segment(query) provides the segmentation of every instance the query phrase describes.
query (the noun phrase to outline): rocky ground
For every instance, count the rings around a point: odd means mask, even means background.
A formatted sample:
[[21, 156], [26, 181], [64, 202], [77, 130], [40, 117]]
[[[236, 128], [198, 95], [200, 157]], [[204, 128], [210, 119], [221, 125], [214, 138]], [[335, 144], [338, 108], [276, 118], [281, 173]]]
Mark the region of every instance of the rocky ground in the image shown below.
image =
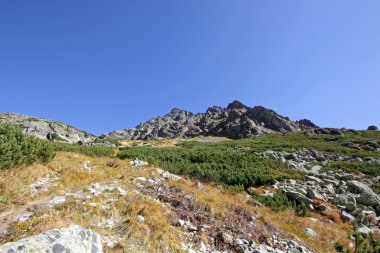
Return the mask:
[[[169, 173], [139, 160], [132, 161], [109, 158], [93, 158], [71, 153], [59, 153], [53, 161], [46, 165], [37, 164], [12, 170], [2, 171], [0, 179], [1, 200], [0, 204], [1, 234], [0, 243], [17, 242], [0, 245], [0, 251], [11, 252], [16, 248], [31, 245], [36, 238], [45, 238], [52, 234], [59, 234], [58, 239], [50, 242], [52, 248], [72, 249], [65, 234], [79, 234], [85, 227], [100, 238], [102, 247], [105, 252], [277, 252], [332, 252], [335, 239], [348, 244], [347, 237], [351, 232], [350, 224], [338, 220], [329, 223], [329, 217], [316, 212], [307, 217], [297, 217], [292, 211], [274, 212], [262, 205], [245, 193], [234, 193], [216, 185], [203, 183]], [[279, 182], [274, 187], [286, 189], [288, 184], [302, 188], [302, 182]], [[83, 236], [83, 252], [91, 252], [92, 243], [87, 243], [87, 237]], [[351, 215], [356, 210], [357, 214], [360, 207], [358, 201], [355, 210], [350, 211]], [[331, 211], [338, 211], [332, 205]]]
[[380, 182], [380, 177], [369, 177], [359, 173], [353, 174], [345, 172], [339, 172], [329, 171], [323, 168], [330, 162], [337, 161], [380, 163], [380, 158], [361, 158], [355, 155], [351, 156], [339, 155], [326, 155], [313, 150], [304, 149], [297, 152], [283, 152], [267, 151], [258, 153], [258, 155], [287, 162], [290, 166], [307, 174], [304, 181], [289, 180], [281, 182], [277, 182], [273, 187], [283, 192], [290, 198], [303, 203], [311, 210], [315, 210], [325, 214], [331, 211], [326, 203], [335, 205], [340, 211], [340, 218], [344, 221], [357, 222], [359, 225], [359, 232], [366, 236], [370, 233], [380, 235], [380, 231], [379, 227], [380, 221], [380, 196], [371, 189], [372, 184]]

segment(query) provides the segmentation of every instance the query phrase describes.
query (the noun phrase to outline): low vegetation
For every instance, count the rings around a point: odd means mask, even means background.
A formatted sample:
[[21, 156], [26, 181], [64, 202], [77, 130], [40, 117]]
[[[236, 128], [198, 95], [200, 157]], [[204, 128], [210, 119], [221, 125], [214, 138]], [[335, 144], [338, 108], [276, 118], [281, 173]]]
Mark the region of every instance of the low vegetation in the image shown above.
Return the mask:
[[50, 143], [33, 137], [25, 136], [22, 132], [21, 128], [17, 126], [6, 123], [0, 125], [0, 169], [5, 169], [22, 164], [31, 164], [36, 161], [41, 161], [39, 162], [45, 163], [51, 160], [54, 156], [54, 152]]
[[99, 156], [97, 157], [104, 156], [113, 156], [115, 152], [113, 148], [109, 147], [101, 146], [87, 146], [75, 144], [69, 144], [56, 142], [52, 144], [53, 148], [56, 151], [71, 152], [79, 153], [90, 156]]
[[340, 161], [338, 162], [332, 162], [328, 164], [326, 168], [330, 170], [340, 170], [352, 173], [358, 173], [360, 172], [366, 175], [376, 177], [376, 176], [380, 176], [380, 164], [376, 163], [360, 162], [352, 162]]
[[344, 246], [340, 243], [339, 242], [335, 242], [335, 248], [337, 252], [342, 253], [379, 253], [380, 251], [380, 239], [378, 239], [374, 238], [372, 234], [369, 234], [368, 238], [365, 238], [362, 234], [357, 231], [358, 227], [355, 223], [352, 236], [354, 239], [355, 245], [354, 250], [349, 249]]
[[124, 148], [119, 152], [118, 157], [122, 159], [131, 159], [138, 158], [157, 165], [173, 173], [185, 175], [196, 178], [206, 182], [211, 181], [231, 186], [241, 186], [245, 188], [251, 186], [256, 186], [266, 184], [273, 184], [276, 180], [280, 180], [288, 178], [299, 178], [302, 176], [290, 168], [284, 163], [275, 160], [271, 160], [254, 156], [244, 153], [232, 152], [222, 146], [214, 145], [208, 145], [204, 143], [186, 143], [176, 147], [160, 148], [144, 147]]
[[332, 135], [324, 134], [320, 134], [313, 137], [310, 137], [301, 132], [281, 133], [277, 133], [255, 137], [254, 138], [238, 140], [233, 142], [236, 146], [249, 147], [251, 152], [258, 152], [267, 150], [284, 151], [289, 151], [287, 152], [295, 151], [301, 148], [309, 148], [331, 154], [353, 155], [354, 154], [365, 157], [380, 157], [380, 152], [362, 150], [358, 150], [341, 145], [346, 142], [361, 143], [368, 141], [374, 141], [380, 144], [380, 131], [347, 131], [342, 135], [334, 135], [337, 139], [333, 141], [328, 140]]
[[288, 198], [286, 194], [280, 192], [276, 192], [273, 196], [264, 196], [266, 195], [253, 194], [252, 197], [262, 203], [271, 208], [271, 210], [278, 212], [279, 211], [283, 211], [289, 209], [294, 210], [297, 216], [306, 216], [308, 213], [307, 207], [302, 203], [298, 203]]

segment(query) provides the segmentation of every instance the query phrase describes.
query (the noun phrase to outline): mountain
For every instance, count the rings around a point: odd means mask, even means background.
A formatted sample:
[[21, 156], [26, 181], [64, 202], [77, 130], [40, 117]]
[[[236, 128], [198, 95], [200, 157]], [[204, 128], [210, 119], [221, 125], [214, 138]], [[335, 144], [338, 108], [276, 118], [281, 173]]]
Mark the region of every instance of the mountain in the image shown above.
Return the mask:
[[6, 122], [15, 124], [20, 125], [23, 130], [25, 134], [38, 137], [38, 138], [51, 140], [64, 141], [70, 143], [75, 143], [82, 142], [80, 143], [91, 142], [96, 136], [63, 123], [51, 120], [43, 119], [20, 114], [12, 113], [0, 113], [0, 122]]
[[103, 137], [112, 138], [122, 138], [136, 140], [168, 139], [181, 138], [191, 138], [201, 136], [212, 136], [225, 137], [233, 139], [237, 139], [255, 136], [275, 132], [289, 132], [298, 131], [305, 128], [314, 128], [318, 127], [309, 120], [292, 121], [287, 117], [282, 116], [271, 110], [261, 106], [249, 107], [238, 101], [233, 101], [225, 108], [215, 106], [208, 108], [206, 112], [194, 114], [185, 110], [173, 109], [167, 114], [161, 117], [157, 117], [140, 124], [136, 127], [118, 131], [114, 131]]

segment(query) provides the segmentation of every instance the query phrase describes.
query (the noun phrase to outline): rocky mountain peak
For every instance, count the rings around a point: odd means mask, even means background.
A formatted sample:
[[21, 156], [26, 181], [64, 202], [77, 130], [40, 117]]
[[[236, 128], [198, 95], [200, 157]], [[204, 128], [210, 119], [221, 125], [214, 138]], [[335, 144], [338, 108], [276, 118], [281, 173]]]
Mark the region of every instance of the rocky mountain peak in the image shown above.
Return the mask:
[[234, 100], [234, 101], [228, 104], [227, 109], [243, 109], [248, 107], [244, 105], [244, 104], [237, 100]]
[[280, 115], [273, 111], [262, 106], [256, 106], [251, 108], [236, 100], [229, 104], [226, 108], [215, 106], [208, 108], [206, 112], [194, 114], [190, 112], [176, 108], [172, 109], [169, 113], [162, 117], [155, 118], [142, 123], [135, 128], [131, 128], [120, 131], [112, 131], [108, 136], [112, 138], [141, 139], [141, 140], [160, 139], [187, 138], [191, 138], [201, 136], [212, 136], [225, 137], [233, 139], [244, 138], [274, 132], [298, 131], [302, 129], [297, 122], [292, 121], [288, 118]]
[[192, 114], [192, 113], [185, 110], [180, 109], [176, 108], [174, 108], [167, 114], [165, 115], [171, 116], [184, 115], [188, 115]]

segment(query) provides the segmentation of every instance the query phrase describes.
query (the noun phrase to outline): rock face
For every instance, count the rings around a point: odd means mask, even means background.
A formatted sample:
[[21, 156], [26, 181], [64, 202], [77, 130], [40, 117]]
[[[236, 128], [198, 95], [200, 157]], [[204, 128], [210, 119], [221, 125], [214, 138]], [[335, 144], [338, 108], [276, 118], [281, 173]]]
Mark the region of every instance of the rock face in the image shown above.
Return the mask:
[[225, 108], [215, 106], [207, 109], [205, 113], [194, 114], [190, 112], [178, 109], [174, 109], [169, 113], [161, 117], [154, 118], [138, 125], [137, 127], [109, 133], [108, 137], [145, 140], [158, 139], [191, 138], [201, 136], [210, 136], [225, 137], [233, 139], [243, 138], [275, 132], [287, 132], [298, 131], [302, 128], [316, 127], [310, 120], [303, 120], [296, 122], [289, 120], [289, 118], [282, 116], [272, 110], [259, 106], [251, 108], [238, 101], [234, 101]]
[[60, 122], [32, 117], [30, 116], [12, 113], [0, 113], [0, 122], [5, 122], [20, 125], [24, 133], [28, 135], [35, 136], [42, 139], [64, 141], [71, 143], [85, 142], [89, 142], [93, 140], [95, 136], [86, 132]]
[[93, 253], [102, 253], [103, 250], [100, 237], [95, 233], [87, 229], [77, 225], [73, 225], [67, 228], [57, 229], [47, 231], [38, 235], [25, 238], [16, 242], [10, 242], [0, 246], [0, 252], [11, 252], [15, 253], [28, 252], [35, 252], [58, 253], [70, 252]]

